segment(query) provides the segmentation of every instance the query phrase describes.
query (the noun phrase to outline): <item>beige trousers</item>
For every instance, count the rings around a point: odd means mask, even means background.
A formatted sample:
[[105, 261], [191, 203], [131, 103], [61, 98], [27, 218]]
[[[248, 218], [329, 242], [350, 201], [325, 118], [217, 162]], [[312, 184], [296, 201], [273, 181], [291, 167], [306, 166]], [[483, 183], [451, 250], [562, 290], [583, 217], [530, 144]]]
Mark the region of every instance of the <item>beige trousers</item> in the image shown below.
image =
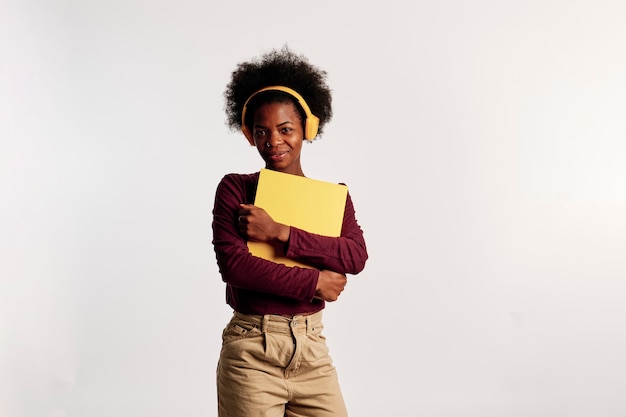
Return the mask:
[[336, 371], [332, 363], [322, 331], [322, 312], [306, 316], [287, 317], [274, 315], [246, 315], [235, 312], [233, 317], [223, 332], [223, 343], [217, 370], [218, 408], [220, 417], [346, 417], [347, 413], [338, 382]]

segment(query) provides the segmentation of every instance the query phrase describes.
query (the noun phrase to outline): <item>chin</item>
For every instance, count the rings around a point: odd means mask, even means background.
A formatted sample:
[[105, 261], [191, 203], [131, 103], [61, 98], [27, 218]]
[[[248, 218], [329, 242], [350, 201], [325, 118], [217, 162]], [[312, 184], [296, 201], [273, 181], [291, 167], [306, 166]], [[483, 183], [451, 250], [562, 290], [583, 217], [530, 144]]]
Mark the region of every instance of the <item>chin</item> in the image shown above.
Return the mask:
[[290, 165], [282, 163], [266, 162], [267, 169], [268, 168], [274, 170], [283, 170], [287, 168]]

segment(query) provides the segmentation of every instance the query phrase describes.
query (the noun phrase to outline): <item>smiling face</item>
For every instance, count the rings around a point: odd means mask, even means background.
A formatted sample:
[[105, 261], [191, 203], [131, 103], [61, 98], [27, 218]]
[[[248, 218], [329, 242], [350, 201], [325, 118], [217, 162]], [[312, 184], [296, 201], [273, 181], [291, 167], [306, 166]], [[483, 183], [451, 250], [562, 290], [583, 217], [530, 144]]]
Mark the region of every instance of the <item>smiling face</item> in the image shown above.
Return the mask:
[[293, 102], [272, 102], [258, 106], [254, 113], [252, 129], [255, 144], [268, 169], [300, 176], [304, 176], [301, 165], [300, 156], [304, 137], [301, 117]]

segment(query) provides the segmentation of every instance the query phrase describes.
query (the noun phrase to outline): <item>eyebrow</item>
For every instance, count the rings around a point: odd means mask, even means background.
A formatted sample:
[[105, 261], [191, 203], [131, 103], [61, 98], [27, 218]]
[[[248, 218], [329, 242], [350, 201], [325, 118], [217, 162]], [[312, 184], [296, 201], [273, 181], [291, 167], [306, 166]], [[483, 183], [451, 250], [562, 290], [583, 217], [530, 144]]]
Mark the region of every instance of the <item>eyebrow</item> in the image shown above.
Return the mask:
[[[280, 123], [277, 125], [275, 126], [280, 127], [281, 127], [287, 124], [295, 124], [295, 123], [290, 121], [287, 121]], [[260, 124], [255, 124], [255, 126], [253, 127], [260, 128], [264, 128], [266, 127]]]

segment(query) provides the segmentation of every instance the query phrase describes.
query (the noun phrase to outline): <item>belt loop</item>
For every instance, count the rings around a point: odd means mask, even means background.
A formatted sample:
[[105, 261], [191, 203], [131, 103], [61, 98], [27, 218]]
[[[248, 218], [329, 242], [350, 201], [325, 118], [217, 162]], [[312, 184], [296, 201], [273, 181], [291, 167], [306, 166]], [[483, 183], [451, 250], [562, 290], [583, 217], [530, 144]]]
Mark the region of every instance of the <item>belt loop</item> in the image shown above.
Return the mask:
[[269, 315], [265, 314], [267, 315], [263, 315], [261, 328], [262, 332], [262, 333], [266, 333], [268, 328], [269, 320]]

